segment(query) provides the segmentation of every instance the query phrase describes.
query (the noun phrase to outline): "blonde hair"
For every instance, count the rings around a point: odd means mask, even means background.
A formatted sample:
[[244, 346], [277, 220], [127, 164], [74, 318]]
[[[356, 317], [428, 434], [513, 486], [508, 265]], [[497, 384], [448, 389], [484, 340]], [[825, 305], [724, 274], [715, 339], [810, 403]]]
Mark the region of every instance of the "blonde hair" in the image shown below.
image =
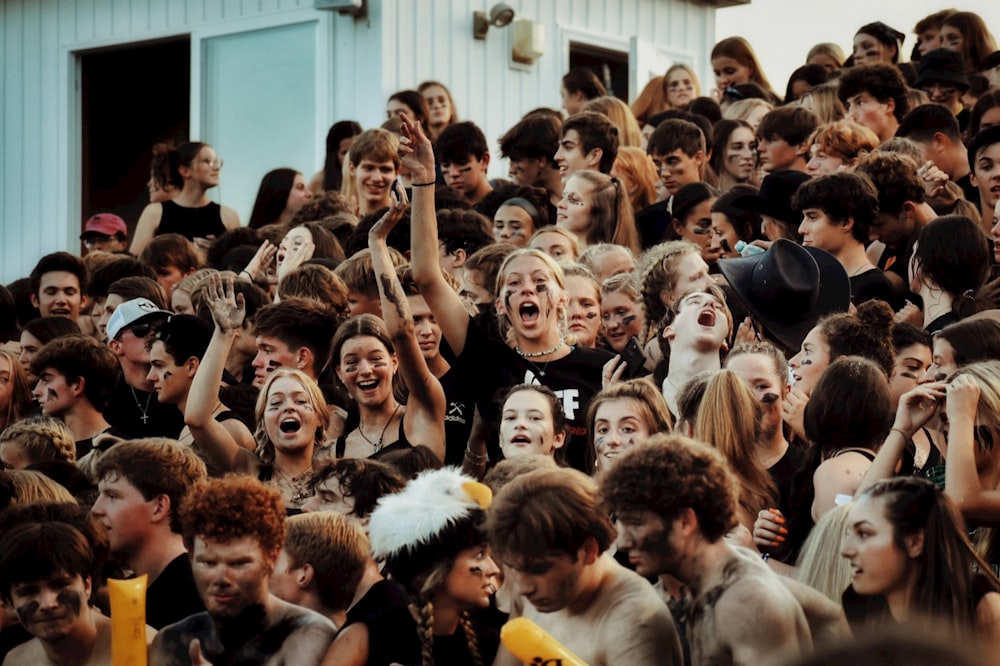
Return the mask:
[[638, 122], [630, 107], [620, 99], [610, 96], [602, 96], [589, 101], [582, 107], [581, 111], [590, 111], [603, 114], [618, 128], [619, 136], [619, 146], [627, 146], [640, 147], [642, 143], [642, 136]]
[[612, 243], [599, 243], [588, 246], [579, 256], [578, 263], [587, 267], [600, 282], [600, 275], [596, 263], [598, 259], [605, 256], [616, 252], [620, 252], [631, 258], [634, 264], [635, 258], [635, 253], [627, 247]]
[[835, 43], [826, 42], [816, 44], [808, 51], [806, 59], [807, 63], [814, 57], [820, 55], [826, 55], [836, 61], [838, 67], [842, 67], [846, 59], [843, 49]]
[[[573, 257], [564, 259], [563, 261], [576, 261], [582, 251], [580, 240], [574, 233], [561, 227], [553, 225], [547, 225], [535, 231], [529, 239], [527, 248], [519, 248], [522, 249], [536, 249], [531, 247], [531, 243], [542, 234], [547, 233], [555, 233], [561, 235], [569, 242], [573, 252]], [[498, 286], [502, 278], [503, 265], [499, 274], [498, 272]], [[504, 262], [505, 265], [513, 253], [507, 256]], [[554, 263], [556, 261], [549, 257]]]
[[[542, 261], [550, 271], [560, 291], [566, 294], [566, 281], [563, 267], [550, 256], [539, 249], [530, 248], [520, 248], [507, 255], [501, 265], [497, 274], [497, 281], [493, 292], [498, 299], [503, 297], [501, 289], [505, 282], [510, 263], [514, 260], [521, 257], [533, 257]], [[513, 342], [513, 333], [509, 313], [499, 317], [499, 328], [502, 335], [509, 342]], [[566, 298], [556, 312], [561, 332], [563, 330], [566, 317]], [[552, 231], [558, 231], [572, 236], [571, 232], [566, 231], [558, 227], [545, 227], [532, 236], [532, 240], [543, 230]]]
[[23, 419], [9, 426], [0, 433], [0, 442], [13, 441], [22, 448], [33, 463], [49, 460], [63, 460], [72, 463], [76, 462], [75, 438], [64, 422], [56, 418], [38, 415]]
[[701, 88], [699, 79], [692, 67], [684, 63], [676, 63], [668, 68], [663, 78], [664, 97], [665, 101], [668, 97], [669, 81], [672, 73], [676, 71], [681, 70], [688, 74], [694, 87], [694, 93], [693, 98], [701, 97]]
[[696, 417], [694, 430], [697, 438], [711, 445], [719, 451], [728, 462], [731, 470], [740, 479], [740, 491], [739, 504], [745, 515], [753, 521], [760, 510], [772, 506], [777, 493], [774, 482], [759, 460], [754, 449], [760, 438], [761, 406], [753, 391], [743, 378], [732, 370], [723, 369], [713, 375], [708, 383]]
[[277, 368], [268, 377], [259, 394], [255, 409], [255, 417], [256, 425], [254, 433], [254, 439], [256, 443], [256, 454], [264, 464], [269, 465], [273, 464], [275, 460], [275, 448], [266, 431], [264, 417], [269, 391], [274, 382], [283, 377], [289, 377], [298, 381], [307, 395], [318, 421], [314, 441], [313, 456], [324, 440], [326, 427], [330, 419], [330, 410], [321, 391], [315, 381], [300, 370], [291, 368]]
[[830, 123], [842, 120], [846, 117], [846, 110], [838, 95], [836, 83], [831, 84], [827, 83], [815, 86], [804, 93], [802, 97], [794, 104], [813, 112], [818, 118], [821, 123]]
[[802, 547], [796, 563], [795, 580], [811, 587], [839, 604], [843, 593], [851, 583], [852, 571], [849, 561], [840, 555], [840, 544], [848, 528], [847, 518], [853, 503], [849, 502], [838, 506], [824, 514], [810, 532]]
[[751, 98], [736, 101], [730, 104], [723, 110], [723, 119], [736, 120], [747, 122], [758, 108], [766, 108], [768, 112], [774, 109], [774, 105], [760, 98]]
[[72, 495], [65, 487], [40, 472], [29, 470], [9, 470], [7, 474], [11, 481], [13, 488], [13, 496], [11, 500], [11, 506], [24, 506], [42, 503], [78, 503]]
[[643, 210], [656, 202], [656, 186], [659, 179], [659, 175], [651, 157], [642, 149], [630, 146], [619, 148], [612, 170], [620, 174], [621, 181], [627, 186], [626, 190], [634, 212]]

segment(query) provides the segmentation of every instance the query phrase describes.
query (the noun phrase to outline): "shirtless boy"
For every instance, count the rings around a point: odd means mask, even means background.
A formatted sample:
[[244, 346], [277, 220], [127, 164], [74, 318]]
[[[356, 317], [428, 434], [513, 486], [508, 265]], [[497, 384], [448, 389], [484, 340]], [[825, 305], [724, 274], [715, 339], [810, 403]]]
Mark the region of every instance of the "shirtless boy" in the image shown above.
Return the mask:
[[819, 608], [805, 608], [792, 590], [753, 553], [732, 545], [722, 537], [736, 525], [736, 482], [719, 453], [707, 446], [679, 435], [655, 435], [642, 445], [631, 448], [601, 480], [602, 495], [617, 519], [620, 546], [641, 575], [672, 574], [692, 592], [686, 623], [692, 666], [746, 665], [785, 662], [812, 650], [813, 636], [806, 610], [826, 618], [825, 627], [837, 627], [839, 610], [833, 602], [819, 603]]
[[212, 663], [217, 664], [249, 663], [270, 665], [283, 664], [318, 664], [336, 632], [332, 622], [315, 612], [285, 602], [269, 592], [269, 584], [285, 539], [285, 509], [281, 494], [252, 478], [232, 476], [199, 484], [187, 495], [181, 506], [181, 526], [185, 544], [190, 554], [195, 582], [207, 610], [163, 628], [150, 647], [149, 662], [151, 666]]
[[[494, 551], [506, 567], [506, 582], [515, 588], [510, 617], [527, 617], [549, 633], [589, 666], [628, 664], [632, 666], [682, 664], [679, 640], [668, 610], [647, 581], [620, 565], [606, 551], [614, 539], [614, 528], [600, 502], [594, 481], [578, 471], [561, 468], [540, 470], [522, 476], [501, 488], [488, 512], [487, 527]], [[513, 665], [521, 663], [502, 646], [493, 665], [498, 666]]]

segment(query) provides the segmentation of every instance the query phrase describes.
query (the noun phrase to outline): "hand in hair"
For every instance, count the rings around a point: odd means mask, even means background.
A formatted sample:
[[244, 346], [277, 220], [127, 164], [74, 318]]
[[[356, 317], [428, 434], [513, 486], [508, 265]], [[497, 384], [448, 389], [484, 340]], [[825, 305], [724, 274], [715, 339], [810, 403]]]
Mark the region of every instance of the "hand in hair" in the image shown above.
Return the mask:
[[[892, 428], [901, 431], [907, 438], [911, 437], [937, 413], [941, 401], [945, 396], [946, 383], [942, 382], [934, 382], [920, 385], [904, 394], [900, 397], [894, 422]], [[975, 413], [975, 401], [973, 407], [973, 417]], [[949, 409], [951, 406], [951, 401], [949, 396]], [[976, 390], [978, 399], [978, 386]]]
[[402, 164], [410, 171], [413, 183], [427, 183], [436, 179], [434, 153], [430, 140], [424, 133], [419, 123], [414, 123], [405, 115], [400, 115], [401, 123], [399, 145], [399, 153]]
[[971, 376], [962, 374], [954, 378], [951, 383], [945, 386], [946, 404], [946, 412], [950, 429], [949, 433], [960, 426], [972, 428], [976, 418], [981, 390], [979, 385], [975, 382]]
[[242, 293], [234, 294], [233, 279], [228, 277], [223, 278], [217, 273], [211, 276], [204, 292], [204, 299], [210, 310], [217, 328], [224, 333], [241, 328], [246, 318], [245, 301]]
[[270, 277], [277, 253], [278, 248], [269, 241], [265, 239], [257, 252], [243, 271], [251, 276], [252, 281], [256, 283], [265, 283], [269, 281]]
[[409, 203], [405, 189], [400, 185], [397, 182], [390, 193], [390, 206], [382, 217], [373, 225], [369, 231], [369, 240], [386, 241], [389, 235], [401, 219]]

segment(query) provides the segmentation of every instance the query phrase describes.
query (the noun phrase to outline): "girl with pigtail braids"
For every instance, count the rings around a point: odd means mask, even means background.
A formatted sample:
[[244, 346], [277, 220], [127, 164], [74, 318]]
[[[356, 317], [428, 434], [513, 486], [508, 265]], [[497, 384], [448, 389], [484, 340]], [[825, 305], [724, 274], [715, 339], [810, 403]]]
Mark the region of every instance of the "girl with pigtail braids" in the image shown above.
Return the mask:
[[[506, 618], [494, 610], [492, 600], [498, 585], [499, 568], [491, 556], [484, 529], [485, 509], [491, 498], [490, 490], [458, 472], [454, 467], [424, 472], [397, 494], [383, 497], [372, 514], [369, 526], [371, 544], [376, 559], [385, 561], [385, 572], [406, 590], [419, 639], [423, 666], [439, 664], [492, 664], [499, 644], [499, 627]], [[385, 640], [401, 640], [398, 636], [385, 636]]]

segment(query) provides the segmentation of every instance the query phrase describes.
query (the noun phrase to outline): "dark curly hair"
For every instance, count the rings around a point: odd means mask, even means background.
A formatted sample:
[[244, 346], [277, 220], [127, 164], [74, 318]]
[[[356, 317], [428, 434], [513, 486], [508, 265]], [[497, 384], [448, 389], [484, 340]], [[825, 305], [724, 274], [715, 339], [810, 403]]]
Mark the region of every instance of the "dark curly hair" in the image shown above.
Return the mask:
[[843, 313], [832, 315], [823, 319], [817, 324], [824, 335], [830, 351], [829, 355], [831, 363], [841, 356], [855, 355], [871, 360], [880, 368], [887, 377], [891, 375], [894, 365], [894, 351], [891, 334], [894, 320], [894, 314], [890, 306], [882, 301], [872, 300], [859, 305], [855, 314]]
[[699, 530], [706, 540], [714, 544], [737, 524], [737, 482], [720, 453], [705, 444], [677, 434], [656, 434], [643, 443], [627, 450], [601, 479], [600, 487], [607, 506], [613, 514], [625, 514], [646, 509], [660, 516], [668, 526], [683, 509], [691, 508], [698, 520]]
[[907, 83], [898, 69], [894, 65], [880, 64], [851, 67], [841, 76], [838, 89], [838, 96], [841, 102], [846, 106], [849, 99], [863, 93], [867, 93], [882, 103], [886, 103], [891, 99], [895, 104], [893, 112], [896, 119], [901, 122], [909, 109], [909, 104], [907, 96]]
[[228, 475], [223, 478], [212, 479], [197, 484], [182, 501], [180, 509], [180, 519], [184, 543], [189, 552], [193, 550], [195, 537], [225, 541], [249, 537], [256, 539], [265, 553], [277, 552], [285, 543], [285, 506], [280, 492], [251, 477], [240, 475]]

